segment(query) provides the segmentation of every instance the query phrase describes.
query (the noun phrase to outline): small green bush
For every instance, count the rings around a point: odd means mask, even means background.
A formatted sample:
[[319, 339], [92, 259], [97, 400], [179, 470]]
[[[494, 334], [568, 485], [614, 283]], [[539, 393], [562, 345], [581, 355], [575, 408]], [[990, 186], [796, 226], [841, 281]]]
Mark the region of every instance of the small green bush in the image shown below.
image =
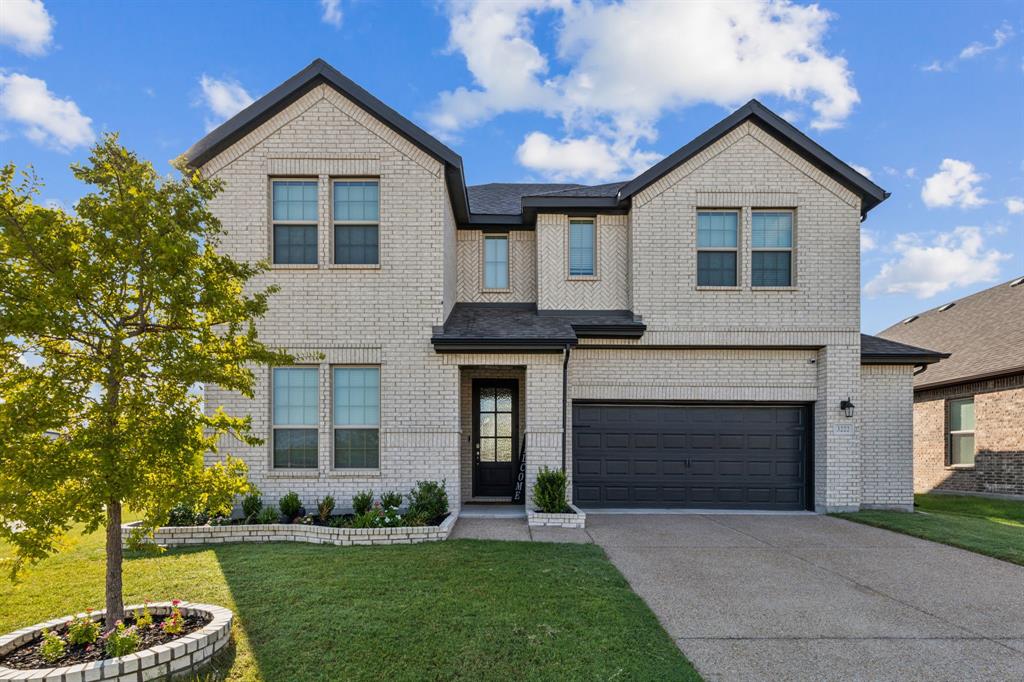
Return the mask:
[[242, 505], [243, 516], [247, 520], [255, 519], [259, 514], [263, 508], [262, 496], [258, 490], [256, 490], [243, 498]]
[[448, 499], [445, 487], [446, 480], [442, 480], [441, 484], [434, 481], [417, 481], [417, 487], [411, 490], [408, 497], [410, 503], [406, 515], [421, 518], [426, 523], [448, 512]]
[[264, 507], [257, 516], [254, 523], [263, 524], [269, 524], [278, 523], [280, 520], [280, 515], [278, 511], [272, 507]]
[[330, 518], [335, 506], [335, 501], [332, 495], [327, 495], [322, 501], [317, 499], [317, 511], [320, 522], [326, 523]]
[[114, 629], [107, 634], [104, 649], [108, 657], [114, 658], [131, 654], [138, 650], [139, 642], [139, 636], [136, 626], [126, 627], [121, 620], [117, 621]]
[[372, 528], [376, 526], [376, 520], [378, 515], [376, 510], [369, 510], [359, 514], [356, 514], [352, 521], [351, 527], [356, 528]]
[[196, 525], [196, 511], [191, 505], [184, 503], [180, 503], [171, 508], [168, 519], [168, 526], [192, 526]]
[[98, 621], [93, 620], [88, 611], [86, 616], [80, 618], [76, 617], [71, 620], [67, 628], [68, 638], [68, 642], [74, 646], [90, 644], [95, 643], [100, 634], [100, 625]]
[[385, 493], [381, 494], [380, 499], [382, 506], [386, 508], [397, 508], [401, 507], [403, 500], [403, 496], [401, 493], [394, 491], [390, 491]]
[[355, 515], [360, 516], [366, 514], [369, 510], [373, 502], [374, 495], [372, 490], [366, 490], [358, 493], [353, 496], [352, 505]]
[[544, 466], [538, 474], [536, 483], [533, 488], [534, 503], [540, 511], [547, 513], [563, 513], [571, 510], [565, 500], [566, 496], [567, 477], [564, 471], [558, 470], [551, 470]]
[[66, 652], [65, 642], [59, 635], [45, 628], [42, 632], [42, 642], [39, 652], [41, 657], [48, 663], [54, 663], [64, 657]]
[[337, 517], [332, 517], [328, 523], [331, 527], [338, 528], [345, 528], [352, 527], [353, 525], [354, 518], [350, 516], [335, 516]]
[[282, 516], [290, 521], [292, 521], [301, 514], [302, 505], [298, 494], [293, 491], [290, 491], [279, 499], [279, 508]]

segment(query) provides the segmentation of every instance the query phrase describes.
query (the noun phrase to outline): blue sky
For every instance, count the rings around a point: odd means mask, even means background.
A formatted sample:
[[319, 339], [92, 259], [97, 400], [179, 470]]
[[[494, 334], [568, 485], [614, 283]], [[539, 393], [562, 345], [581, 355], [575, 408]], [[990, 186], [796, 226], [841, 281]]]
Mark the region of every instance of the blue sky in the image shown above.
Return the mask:
[[5, 0], [0, 7], [0, 160], [33, 166], [47, 184], [42, 198], [70, 206], [85, 190], [71, 179], [68, 164], [85, 159], [89, 142], [104, 131], [121, 131], [122, 141], [170, 173], [169, 161], [237, 108], [269, 90], [320, 56], [399, 111], [446, 141], [463, 156], [469, 182], [568, 180], [587, 182], [625, 179], [691, 139], [754, 95], [847, 162], [867, 170], [892, 196], [863, 223], [862, 329], [873, 333], [903, 317], [1024, 274], [1024, 15], [1017, 2], [827, 2], [812, 6], [796, 3], [583, 3], [566, 0], [527, 0], [521, 3], [331, 1], [249, 2], [63, 2], [56, 0]]

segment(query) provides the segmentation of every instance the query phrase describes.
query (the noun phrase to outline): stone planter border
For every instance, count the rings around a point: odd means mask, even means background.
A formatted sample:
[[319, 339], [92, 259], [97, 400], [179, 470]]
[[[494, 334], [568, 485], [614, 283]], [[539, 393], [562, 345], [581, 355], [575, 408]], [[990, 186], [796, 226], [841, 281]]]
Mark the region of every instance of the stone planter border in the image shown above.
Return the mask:
[[[255, 524], [220, 526], [189, 526], [157, 528], [152, 539], [143, 537], [143, 541], [167, 547], [245, 542], [303, 542], [315, 544], [328, 544], [340, 546], [409, 544], [447, 539], [458, 516], [452, 512], [440, 525], [362, 529], [296, 524]], [[140, 526], [141, 522], [122, 525], [122, 542], [127, 547], [131, 533]]]
[[566, 513], [546, 513], [530, 509], [527, 510], [527, 519], [529, 527], [552, 527], [573, 528], [584, 529], [586, 522], [586, 514], [573, 504], [568, 505], [574, 511]]
[[[183, 615], [206, 613], [212, 616], [212, 621], [202, 628], [178, 639], [122, 657], [55, 668], [27, 670], [13, 669], [0, 665], [0, 680], [24, 680], [36, 682], [87, 682], [95, 680], [116, 680], [120, 682], [144, 682], [149, 680], [190, 675], [203, 667], [229, 640], [233, 613], [224, 607], [181, 601], [179, 608]], [[74, 616], [67, 616], [31, 626], [0, 637], [0, 656], [32, 640], [43, 628], [53, 629], [71, 620]], [[172, 602], [149, 603], [149, 610], [155, 615], [165, 615], [171, 612]], [[126, 612], [141, 612], [145, 605], [138, 604], [125, 607]], [[101, 619], [105, 611], [100, 609], [90, 614], [93, 619]], [[82, 612], [77, 618], [88, 615]]]

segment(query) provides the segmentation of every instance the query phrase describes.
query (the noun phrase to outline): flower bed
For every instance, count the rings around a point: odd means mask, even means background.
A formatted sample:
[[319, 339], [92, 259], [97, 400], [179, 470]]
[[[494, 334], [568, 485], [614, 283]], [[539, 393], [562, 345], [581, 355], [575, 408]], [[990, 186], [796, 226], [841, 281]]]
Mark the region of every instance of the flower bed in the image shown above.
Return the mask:
[[[316, 544], [331, 544], [341, 546], [407, 544], [447, 539], [456, 520], [456, 514], [450, 514], [438, 525], [361, 528], [308, 525], [299, 523], [285, 524], [252, 524], [160, 527], [156, 529], [153, 539], [143, 537], [143, 541], [169, 547], [178, 546], [243, 542], [304, 542]], [[122, 525], [122, 541], [127, 547], [131, 536], [140, 526], [139, 522]]]
[[[164, 642], [127, 655], [54, 667], [26, 669], [23, 665], [12, 667], [20, 662], [31, 664], [36, 659], [32, 656], [43, 640], [43, 630], [59, 634], [65, 633], [72, 621], [97, 621], [105, 615], [102, 610], [65, 617], [38, 624], [0, 637], [0, 680], [30, 680], [38, 682], [84, 682], [88, 680], [114, 680], [135, 682], [191, 674], [201, 668], [228, 642], [233, 614], [226, 608], [203, 604], [162, 602], [153, 604], [128, 606], [125, 610], [133, 619], [141, 615], [146, 607], [156, 620], [153, 636], [140, 638], [143, 643], [160, 641]], [[164, 630], [158, 623], [169, 618], [176, 607], [183, 618], [181, 635], [169, 639], [161, 636]], [[68, 650], [72, 661], [90, 657], [84, 647], [80, 650]]]
[[536, 510], [527, 510], [527, 515], [528, 525], [532, 527], [542, 527], [585, 528], [586, 518], [586, 514], [574, 505], [569, 505], [571, 511], [562, 513], [547, 513]]

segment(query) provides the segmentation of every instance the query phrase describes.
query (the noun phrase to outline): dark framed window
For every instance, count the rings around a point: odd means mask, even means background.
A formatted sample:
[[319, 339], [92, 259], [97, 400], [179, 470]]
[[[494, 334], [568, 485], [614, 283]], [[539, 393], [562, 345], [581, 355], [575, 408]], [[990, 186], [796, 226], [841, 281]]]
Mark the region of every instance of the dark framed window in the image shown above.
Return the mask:
[[273, 264], [316, 264], [318, 260], [317, 247], [318, 217], [317, 184], [316, 180], [272, 180], [272, 239], [273, 245], [272, 260]]
[[334, 264], [355, 265], [379, 265], [379, 182], [375, 180], [337, 180], [333, 184], [334, 260]]
[[274, 368], [272, 378], [272, 443], [274, 468], [318, 468], [318, 369], [311, 367], [292, 367], [288, 368]]
[[569, 231], [569, 276], [574, 277], [578, 276], [583, 277], [595, 275], [596, 249], [596, 228], [594, 220], [570, 220]]
[[486, 235], [484, 239], [484, 289], [504, 290], [509, 288], [509, 258], [508, 237], [504, 235]]
[[950, 400], [947, 403], [948, 419], [948, 431], [947, 464], [951, 466], [975, 466], [975, 414], [974, 397], [967, 398]]
[[697, 217], [697, 286], [737, 286], [738, 218], [738, 211], [729, 211], [699, 211]]
[[792, 284], [793, 213], [789, 211], [753, 211], [752, 218], [751, 286], [756, 287], [786, 287]]
[[380, 375], [379, 367], [334, 367], [333, 375], [334, 467], [342, 469], [353, 468], [379, 468]]

